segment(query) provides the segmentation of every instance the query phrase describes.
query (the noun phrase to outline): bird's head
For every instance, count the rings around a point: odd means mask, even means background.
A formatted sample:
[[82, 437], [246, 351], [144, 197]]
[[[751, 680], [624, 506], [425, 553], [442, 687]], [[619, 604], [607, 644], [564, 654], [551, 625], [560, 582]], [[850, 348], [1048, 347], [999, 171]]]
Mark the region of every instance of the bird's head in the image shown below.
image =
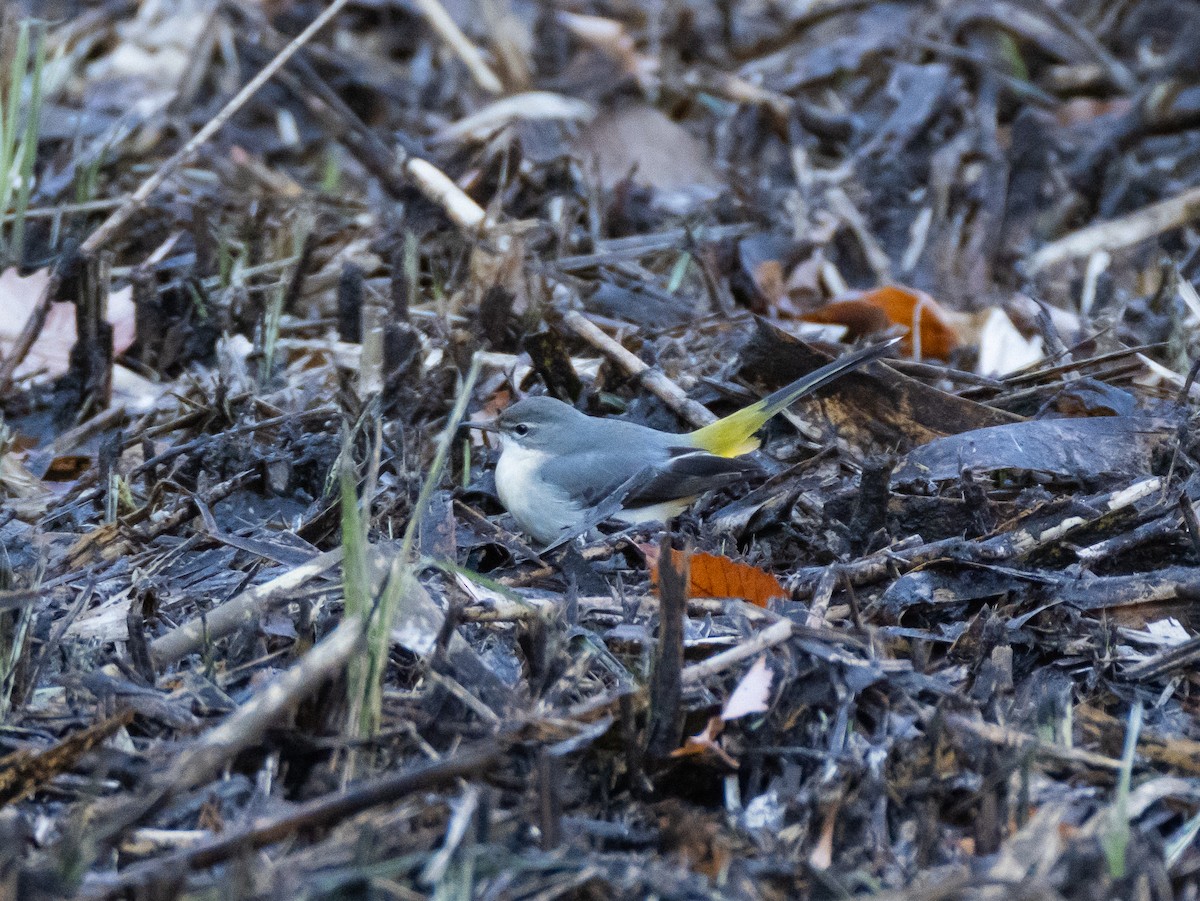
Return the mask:
[[577, 437], [581, 422], [586, 422], [586, 416], [569, 405], [552, 397], [536, 396], [524, 399], [507, 408], [491, 423], [467, 422], [465, 426], [496, 432], [501, 436], [503, 446], [512, 446], [526, 450], [552, 451]]

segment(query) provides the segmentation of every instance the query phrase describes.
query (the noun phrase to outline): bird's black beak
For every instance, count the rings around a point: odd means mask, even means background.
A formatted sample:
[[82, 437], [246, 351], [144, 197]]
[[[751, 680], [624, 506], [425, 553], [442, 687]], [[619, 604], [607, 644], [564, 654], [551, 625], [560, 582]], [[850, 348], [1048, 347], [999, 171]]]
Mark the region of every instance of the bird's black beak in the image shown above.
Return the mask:
[[460, 424], [460, 428], [474, 429], [486, 432], [490, 432], [499, 433], [499, 426], [494, 422], [465, 421]]

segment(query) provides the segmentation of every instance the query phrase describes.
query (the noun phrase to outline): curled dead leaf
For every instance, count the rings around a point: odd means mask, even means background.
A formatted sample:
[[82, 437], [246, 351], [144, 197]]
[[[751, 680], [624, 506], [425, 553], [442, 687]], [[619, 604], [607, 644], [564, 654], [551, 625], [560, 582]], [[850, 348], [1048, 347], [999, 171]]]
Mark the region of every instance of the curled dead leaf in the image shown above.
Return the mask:
[[851, 337], [856, 338], [884, 331], [896, 324], [910, 330], [902, 345], [909, 354], [919, 350], [921, 356], [946, 360], [963, 342], [963, 330], [970, 317], [947, 310], [925, 292], [899, 285], [885, 285], [869, 291], [853, 292], [835, 299], [802, 317], [805, 321], [846, 326]]
[[715, 716], [710, 718], [704, 729], [695, 735], [687, 737], [681, 747], [671, 752], [670, 757], [678, 758], [708, 754], [713, 754], [732, 769], [738, 768], [738, 763], [720, 746], [718, 739], [724, 727], [724, 722], [721, 717]]

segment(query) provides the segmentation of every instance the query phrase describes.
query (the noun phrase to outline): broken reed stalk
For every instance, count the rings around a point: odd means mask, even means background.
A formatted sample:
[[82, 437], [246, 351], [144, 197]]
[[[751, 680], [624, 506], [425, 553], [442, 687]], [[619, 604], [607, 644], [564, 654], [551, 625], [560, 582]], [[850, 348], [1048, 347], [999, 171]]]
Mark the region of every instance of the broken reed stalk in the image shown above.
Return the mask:
[[482, 53], [461, 30], [439, 0], [416, 0], [415, 4], [439, 38], [445, 42], [463, 64], [479, 87], [491, 94], [500, 94], [503, 90], [503, 84], [487, 64]]
[[681, 709], [684, 642], [684, 624], [687, 614], [687, 594], [690, 566], [690, 550], [675, 552], [669, 535], [663, 540], [659, 562], [660, 623], [650, 681], [650, 706], [646, 750], [647, 756], [661, 760], [681, 745], [683, 718]]

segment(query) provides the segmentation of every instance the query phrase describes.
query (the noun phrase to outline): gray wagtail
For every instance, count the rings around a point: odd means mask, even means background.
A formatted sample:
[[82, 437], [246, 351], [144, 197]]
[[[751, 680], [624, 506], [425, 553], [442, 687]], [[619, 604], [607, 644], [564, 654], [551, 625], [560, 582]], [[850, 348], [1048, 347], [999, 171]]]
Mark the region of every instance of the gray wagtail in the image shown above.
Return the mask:
[[500, 433], [501, 453], [494, 475], [499, 499], [523, 531], [539, 542], [559, 544], [610, 517], [629, 524], [667, 520], [681, 512], [702, 493], [731, 484], [758, 469], [752, 462], [736, 459], [760, 447], [754, 435], [768, 420], [803, 396], [888, 352], [900, 339], [896, 338], [865, 347], [823, 366], [758, 401], [711, 424], [686, 434], [665, 432], [631, 422], [590, 416], [561, 401], [545, 396], [527, 397], [504, 410], [494, 422], [466, 422], [463, 426]]

